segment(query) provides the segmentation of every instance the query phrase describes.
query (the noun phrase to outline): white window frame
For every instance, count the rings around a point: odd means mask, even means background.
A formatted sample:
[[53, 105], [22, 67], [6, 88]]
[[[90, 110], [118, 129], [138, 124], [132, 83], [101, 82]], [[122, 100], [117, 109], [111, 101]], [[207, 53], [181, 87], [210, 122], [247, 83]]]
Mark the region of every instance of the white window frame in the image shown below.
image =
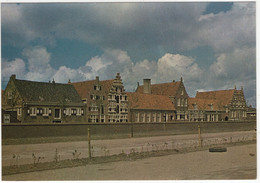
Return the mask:
[[49, 109], [45, 107], [44, 109], [43, 107], [43, 111], [42, 115], [45, 116], [49, 116]]
[[36, 116], [36, 114], [37, 108], [35, 107], [31, 107], [30, 110], [30, 116]]
[[76, 108], [76, 115], [79, 116], [81, 115], [81, 108]]
[[71, 108], [66, 108], [66, 114], [67, 116], [71, 116]]

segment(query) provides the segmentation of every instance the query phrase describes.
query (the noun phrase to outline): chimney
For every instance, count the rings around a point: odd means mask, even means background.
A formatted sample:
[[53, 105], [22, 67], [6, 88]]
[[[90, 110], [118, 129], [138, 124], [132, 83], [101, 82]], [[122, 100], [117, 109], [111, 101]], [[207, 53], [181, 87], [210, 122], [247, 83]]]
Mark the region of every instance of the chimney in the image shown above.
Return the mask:
[[96, 76], [96, 81], [99, 81], [99, 76]]
[[68, 83], [69, 84], [71, 84], [71, 80], [69, 78]]
[[151, 94], [151, 79], [143, 79], [143, 85], [144, 83], [143, 89], [143, 93], [147, 94]]
[[172, 81], [175, 82], [175, 80]]
[[16, 75], [14, 74], [12, 75], [11, 75], [10, 79], [16, 80], [14, 79], [16, 79]]
[[55, 82], [54, 77], [52, 83], [55, 84]]

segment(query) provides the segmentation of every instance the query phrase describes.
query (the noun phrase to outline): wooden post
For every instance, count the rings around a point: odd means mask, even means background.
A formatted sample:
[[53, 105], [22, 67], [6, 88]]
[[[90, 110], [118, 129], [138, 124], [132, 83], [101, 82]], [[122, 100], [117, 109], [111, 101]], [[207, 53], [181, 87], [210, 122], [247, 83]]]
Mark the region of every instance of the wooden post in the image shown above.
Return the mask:
[[133, 138], [133, 121], [131, 121], [131, 138]]
[[89, 155], [89, 159], [91, 159], [91, 137], [90, 128], [88, 128], [88, 149]]
[[200, 125], [198, 125], [198, 134], [199, 146], [202, 147], [201, 131], [200, 126]]

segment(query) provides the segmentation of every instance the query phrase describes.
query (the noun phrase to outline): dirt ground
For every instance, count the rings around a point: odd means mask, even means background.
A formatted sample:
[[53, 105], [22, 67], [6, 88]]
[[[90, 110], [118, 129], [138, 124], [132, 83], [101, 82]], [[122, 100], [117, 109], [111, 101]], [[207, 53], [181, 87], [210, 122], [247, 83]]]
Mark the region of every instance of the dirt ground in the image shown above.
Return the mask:
[[[58, 155], [60, 160], [71, 159], [73, 158], [73, 152], [77, 151], [80, 155], [79, 158], [84, 158], [88, 157], [88, 141], [80, 141], [78, 142], [63, 142], [57, 143], [35, 144], [11, 145], [2, 145], [2, 166], [7, 166], [27, 164], [32, 164], [34, 160], [33, 161], [32, 152], [37, 157], [45, 157], [40, 162], [49, 162], [54, 161], [55, 154], [57, 149]], [[156, 148], [162, 148], [167, 144], [167, 148], [171, 149], [176, 148], [176, 149], [185, 147], [198, 146], [198, 134], [193, 134], [191, 135], [160, 136], [152, 137], [133, 138], [125, 139], [97, 140], [90, 141], [93, 147], [92, 152], [92, 156], [102, 156], [123, 153], [121, 152], [128, 153], [134, 148], [138, 152], [145, 151], [149, 151], [156, 150]], [[243, 131], [239, 132], [214, 133], [202, 134], [201, 136], [204, 143], [222, 143], [226, 142], [231, 140], [230, 137], [232, 137], [232, 141], [242, 137], [246, 140], [254, 135], [255, 135], [255, 131]], [[13, 158], [14, 154], [19, 156], [19, 159]]]
[[11, 175], [2, 177], [3, 180], [80, 180], [216, 180], [223, 179], [221, 180], [230, 179], [256, 179], [256, 144], [251, 144], [249, 145], [235, 146], [227, 148], [227, 152], [216, 153], [209, 152], [208, 150], [204, 151], [200, 151], [181, 154], [177, 154], [159, 157], [145, 158], [147, 159], [132, 161], [125, 161], [101, 164], [95, 164], [77, 167], [28, 173]]

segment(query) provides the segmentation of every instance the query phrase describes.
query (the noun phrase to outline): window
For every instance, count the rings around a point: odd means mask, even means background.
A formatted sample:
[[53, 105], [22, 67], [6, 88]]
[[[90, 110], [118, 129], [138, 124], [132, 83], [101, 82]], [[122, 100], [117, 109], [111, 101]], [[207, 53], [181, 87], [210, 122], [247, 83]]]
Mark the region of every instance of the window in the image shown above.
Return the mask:
[[116, 102], [117, 103], [119, 103], [119, 96], [115, 96]]
[[82, 100], [83, 103], [87, 103], [87, 98], [85, 98], [83, 99]]
[[10, 114], [4, 114], [4, 123], [10, 123]]
[[81, 110], [81, 114], [83, 117], [84, 113], [84, 110], [82, 108]]
[[185, 94], [184, 93], [183, 89], [181, 92], [181, 95]]
[[9, 91], [8, 94], [8, 99], [12, 99], [13, 97], [13, 95], [11, 91]]
[[156, 122], [156, 114], [154, 112], [152, 115], [152, 122]]
[[42, 112], [43, 116], [48, 116], [49, 115], [48, 108], [43, 108], [43, 114]]
[[70, 116], [71, 114], [71, 108], [66, 108], [66, 115]]
[[75, 109], [71, 109], [71, 115], [76, 115], [77, 114], [77, 110]]
[[42, 115], [43, 111], [42, 108], [37, 108], [37, 115]]
[[136, 113], [135, 116], [135, 122], [139, 122], [139, 113]]
[[36, 108], [34, 107], [32, 108], [30, 108], [30, 116], [36, 116]]
[[119, 106], [116, 106], [116, 113], [119, 113]]
[[101, 105], [101, 114], [104, 114], [104, 107], [105, 106]]
[[90, 98], [93, 100], [95, 100], [95, 95], [90, 95]]
[[79, 116], [81, 115], [81, 110], [82, 109], [78, 108], [76, 110], [76, 115]]
[[177, 106], [180, 106], [180, 98], [178, 98]]
[[22, 108], [18, 108], [17, 112], [19, 116], [20, 116], [22, 112]]

